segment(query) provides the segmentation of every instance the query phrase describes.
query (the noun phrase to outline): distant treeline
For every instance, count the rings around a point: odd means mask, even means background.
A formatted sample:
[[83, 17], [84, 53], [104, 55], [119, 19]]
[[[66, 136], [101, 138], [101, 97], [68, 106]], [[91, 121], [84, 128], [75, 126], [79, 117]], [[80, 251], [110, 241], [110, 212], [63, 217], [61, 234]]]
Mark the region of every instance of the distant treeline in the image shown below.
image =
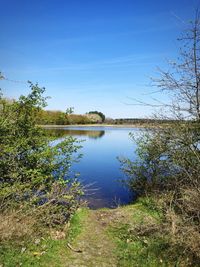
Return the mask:
[[82, 124], [87, 124], [100, 123], [104, 122], [105, 118], [105, 116], [103, 113], [96, 111], [91, 111], [86, 114], [82, 115], [78, 114], [75, 114], [59, 111], [43, 110], [41, 109], [38, 114], [37, 120], [37, 124], [42, 125], [63, 125]]
[[115, 124], [170, 124], [176, 122], [176, 120], [170, 119], [171, 120], [163, 119], [153, 119], [137, 118], [119, 118], [121, 119], [116, 119], [114, 120]]
[[136, 125], [153, 124], [171, 124], [175, 122], [176, 122], [176, 120], [156, 119], [134, 118], [119, 118], [121, 119], [102, 118], [100, 113], [94, 112], [90, 112], [84, 115], [74, 114], [67, 114], [64, 112], [60, 111], [56, 111], [40, 110], [37, 119], [37, 124], [42, 125], [62, 125], [83, 124], [92, 124], [96, 123], [100, 124], [103, 123], [107, 124], [124, 125], [122, 124], [127, 125], [127, 124], [131, 125], [138, 124]]
[[[152, 124], [150, 125], [161, 124], [172, 124], [177, 122], [177, 120], [169, 119], [164, 119], [130, 118], [121, 118], [117, 119], [107, 118], [105, 116], [102, 112], [96, 111], [90, 111], [84, 115], [65, 112], [61, 111], [40, 109], [37, 113], [36, 122], [39, 125], [69, 125], [76, 124], [80, 125], [89, 124], [99, 124], [104, 123], [104, 124], [127, 125], [135, 125], [135, 124], [139, 125]], [[4, 98], [2, 101], [4, 101], [8, 105], [12, 105], [16, 101]], [[2, 107], [0, 105], [0, 112]]]
[[61, 125], [80, 124], [87, 124], [91, 123], [90, 119], [87, 116], [83, 115], [71, 114], [67, 114], [61, 111], [52, 111], [40, 110], [37, 119], [37, 124], [42, 125]]

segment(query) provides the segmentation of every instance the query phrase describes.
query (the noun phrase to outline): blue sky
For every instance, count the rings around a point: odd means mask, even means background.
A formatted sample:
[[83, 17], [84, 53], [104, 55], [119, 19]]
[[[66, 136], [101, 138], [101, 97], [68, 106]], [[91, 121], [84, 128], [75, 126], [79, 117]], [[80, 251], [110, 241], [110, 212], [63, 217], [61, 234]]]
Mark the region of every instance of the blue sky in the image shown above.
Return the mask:
[[[0, 86], [3, 90], [4, 95], [11, 98], [16, 98], [23, 94], [27, 94], [29, 89], [25, 82], [29, 80], [40, 85], [46, 87], [46, 95], [51, 96], [47, 109], [64, 110], [68, 107], [75, 107], [75, 113], [83, 113], [93, 110], [98, 110], [113, 118], [126, 117], [148, 117], [153, 110], [146, 107], [130, 105], [133, 101], [128, 97], [136, 98], [144, 101], [151, 102], [149, 92], [156, 90], [150, 86], [150, 76], [157, 76], [156, 66], [166, 67], [166, 60], [177, 58], [178, 46], [177, 40], [185, 26], [182, 20], [187, 22], [194, 17], [194, 11], [199, 1], [193, 0], [170, 0], [166, 1], [158, 0], [149, 1], [145, 0], [43, 0], [0, 0], [0, 23], [1, 27], [0, 48], [0, 69], [6, 78], [17, 82], [1, 81]], [[159, 96], [164, 102], [167, 96]]]

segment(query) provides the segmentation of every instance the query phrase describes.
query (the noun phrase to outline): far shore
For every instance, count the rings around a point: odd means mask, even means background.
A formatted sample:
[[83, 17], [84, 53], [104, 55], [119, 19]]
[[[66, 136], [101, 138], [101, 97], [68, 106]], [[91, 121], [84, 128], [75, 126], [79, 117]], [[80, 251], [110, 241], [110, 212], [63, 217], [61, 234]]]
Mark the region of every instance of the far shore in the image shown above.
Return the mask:
[[[37, 125], [43, 128], [63, 128], [80, 127], [107, 127], [124, 128], [157, 128], [158, 126], [158, 124], [151, 124], [146, 123], [142, 124], [110, 124], [84, 124], [62, 125]], [[159, 126], [161, 126], [160, 124]]]

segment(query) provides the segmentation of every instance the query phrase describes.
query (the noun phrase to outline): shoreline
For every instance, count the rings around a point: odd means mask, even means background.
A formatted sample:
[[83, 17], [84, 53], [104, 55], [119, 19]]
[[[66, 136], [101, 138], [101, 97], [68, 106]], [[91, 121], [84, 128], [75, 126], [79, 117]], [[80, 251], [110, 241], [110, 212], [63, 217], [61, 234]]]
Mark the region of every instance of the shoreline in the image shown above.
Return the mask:
[[158, 126], [159, 125], [145, 124], [142, 125], [138, 124], [129, 124], [125, 125], [107, 124], [74, 124], [72, 125], [38, 125], [39, 127], [46, 128], [73, 128], [78, 127], [82, 128], [87, 127], [105, 127], [122, 128], [157, 128]]

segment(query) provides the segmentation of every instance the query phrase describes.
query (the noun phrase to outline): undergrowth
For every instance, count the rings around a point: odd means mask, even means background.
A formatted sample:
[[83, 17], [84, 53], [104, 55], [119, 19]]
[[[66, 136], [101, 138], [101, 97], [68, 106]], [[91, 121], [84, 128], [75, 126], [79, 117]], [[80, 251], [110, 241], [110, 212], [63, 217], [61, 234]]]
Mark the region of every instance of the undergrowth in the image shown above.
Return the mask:
[[173, 246], [169, 237], [163, 229], [162, 214], [155, 209], [152, 200], [146, 199], [140, 199], [136, 204], [123, 207], [122, 208], [126, 214], [132, 215], [131, 219], [117, 222], [113, 224], [109, 227], [108, 231], [116, 243], [116, 250], [115, 252], [118, 258], [118, 267], [124, 267], [135, 266], [141, 267], [180, 266], [190, 266], [190, 260], [187, 256], [182, 254], [182, 248], [178, 246]]
[[[28, 232], [19, 239], [19, 234], [15, 240], [13, 236], [12, 239], [1, 241], [0, 256], [0, 266], [6, 267], [27, 266], [49, 266], [54, 267], [63, 266], [63, 262], [67, 260], [67, 251], [68, 253], [67, 244], [68, 242], [72, 242], [81, 232], [82, 226], [82, 222], [84, 218], [87, 214], [87, 209], [82, 208], [78, 210], [72, 217], [69, 223], [63, 227], [59, 227], [50, 229], [45, 227], [41, 225], [40, 231], [34, 231]], [[22, 229], [24, 228], [28, 228], [28, 225], [24, 225]]]

